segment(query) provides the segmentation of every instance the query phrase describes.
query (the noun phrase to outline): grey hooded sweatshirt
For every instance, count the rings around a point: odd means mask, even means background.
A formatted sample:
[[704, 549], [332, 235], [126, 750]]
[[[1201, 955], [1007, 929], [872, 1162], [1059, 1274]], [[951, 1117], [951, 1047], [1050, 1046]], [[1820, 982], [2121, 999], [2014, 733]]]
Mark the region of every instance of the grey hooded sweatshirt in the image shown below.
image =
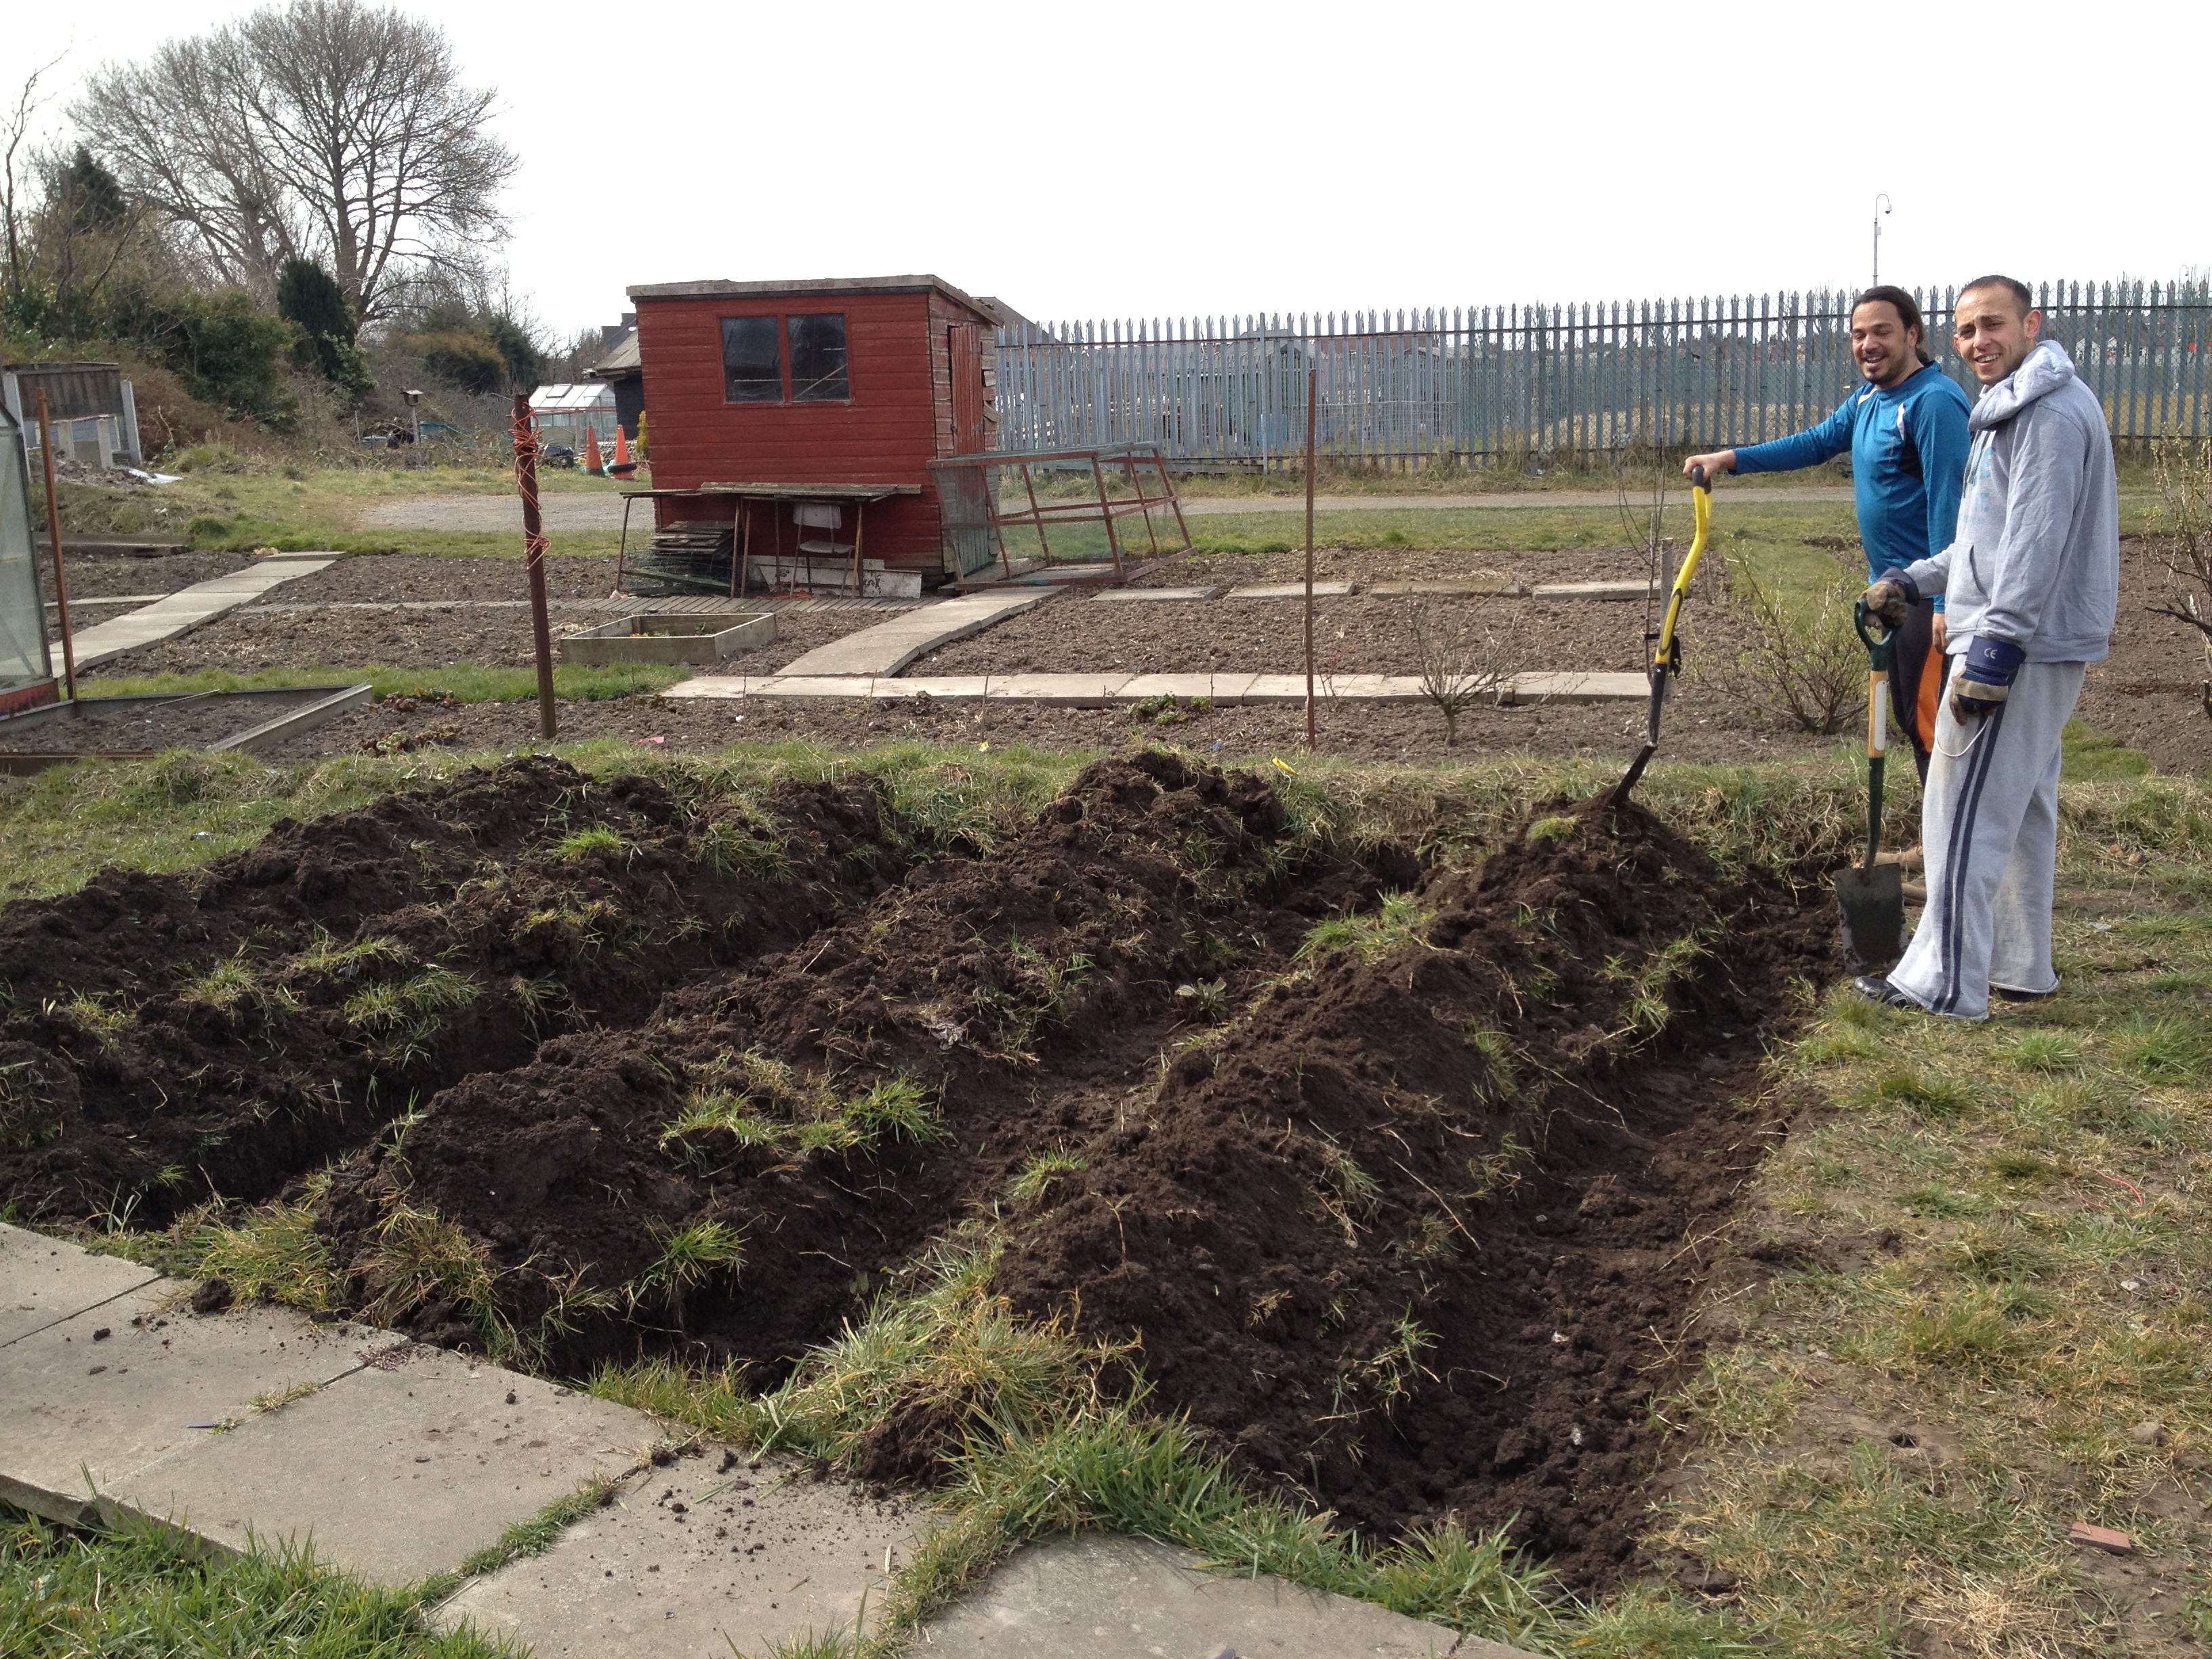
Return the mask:
[[1923, 594], [1945, 593], [1948, 655], [1960, 655], [1976, 636], [1990, 636], [2024, 649], [2026, 662], [2097, 662], [2106, 658], [2117, 611], [2118, 535], [2117, 489], [2111, 437], [2100, 400], [2081, 380], [2062, 346], [2049, 339], [2037, 344], [2011, 375], [1983, 391], [1968, 419], [1972, 439], [1955, 539], [1941, 552], [1908, 566], [1906, 573]]

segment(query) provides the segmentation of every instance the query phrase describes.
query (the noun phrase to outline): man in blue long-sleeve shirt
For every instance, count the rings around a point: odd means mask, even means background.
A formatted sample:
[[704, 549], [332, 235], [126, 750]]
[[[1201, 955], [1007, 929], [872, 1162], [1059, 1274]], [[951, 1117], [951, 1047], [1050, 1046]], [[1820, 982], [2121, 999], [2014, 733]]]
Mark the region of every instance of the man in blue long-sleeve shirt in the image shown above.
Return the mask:
[[[1914, 299], [1903, 289], [1884, 284], [1859, 295], [1850, 313], [1853, 354], [1866, 380], [1825, 421], [1806, 431], [1766, 443], [1691, 457], [1684, 467], [1703, 466], [1710, 476], [1795, 470], [1816, 465], [1848, 450], [1852, 457], [1856, 514], [1870, 576], [1940, 554], [1954, 539], [1969, 444], [1967, 398], [1923, 351], [1924, 324]], [[1941, 598], [1911, 605], [1893, 643], [1891, 707], [1912, 747], [1917, 769], [1924, 781], [1944, 672]]]

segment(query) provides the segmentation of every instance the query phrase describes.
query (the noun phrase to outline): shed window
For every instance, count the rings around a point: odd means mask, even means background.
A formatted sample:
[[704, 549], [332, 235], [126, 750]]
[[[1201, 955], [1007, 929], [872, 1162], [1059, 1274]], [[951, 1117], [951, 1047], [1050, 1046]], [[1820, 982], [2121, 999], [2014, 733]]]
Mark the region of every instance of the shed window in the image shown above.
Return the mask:
[[[721, 326], [726, 400], [732, 402], [781, 401], [783, 396], [776, 319], [772, 316], [723, 318]], [[842, 377], [842, 333], [841, 330], [840, 373]]]
[[844, 315], [841, 313], [793, 314], [786, 319], [789, 346], [793, 401], [844, 400], [850, 397]]

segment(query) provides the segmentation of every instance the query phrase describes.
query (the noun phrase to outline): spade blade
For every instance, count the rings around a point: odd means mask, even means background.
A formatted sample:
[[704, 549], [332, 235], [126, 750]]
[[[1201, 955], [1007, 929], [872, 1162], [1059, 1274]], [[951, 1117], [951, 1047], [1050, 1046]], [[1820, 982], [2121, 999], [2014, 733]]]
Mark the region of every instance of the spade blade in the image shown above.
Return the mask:
[[1904, 901], [1901, 869], [1895, 864], [1879, 864], [1869, 867], [1853, 866], [1839, 872], [1835, 879], [1845, 955], [1855, 972], [1869, 973], [1886, 969], [1901, 958], [1905, 948]]

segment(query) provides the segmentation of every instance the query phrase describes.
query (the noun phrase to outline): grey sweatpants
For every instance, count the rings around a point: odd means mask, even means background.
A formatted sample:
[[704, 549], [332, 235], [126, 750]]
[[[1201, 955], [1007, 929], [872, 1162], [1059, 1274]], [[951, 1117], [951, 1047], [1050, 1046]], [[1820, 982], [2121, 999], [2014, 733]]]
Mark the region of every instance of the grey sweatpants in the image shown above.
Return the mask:
[[1969, 1019], [1985, 1018], [1991, 986], [2038, 994], [2056, 988], [2051, 943], [2061, 734], [2081, 693], [2085, 664], [2024, 664], [1998, 711], [1963, 723], [1953, 717], [1947, 697], [1938, 714], [1922, 816], [1928, 900], [1905, 957], [1887, 976], [1897, 988], [1931, 1012]]

